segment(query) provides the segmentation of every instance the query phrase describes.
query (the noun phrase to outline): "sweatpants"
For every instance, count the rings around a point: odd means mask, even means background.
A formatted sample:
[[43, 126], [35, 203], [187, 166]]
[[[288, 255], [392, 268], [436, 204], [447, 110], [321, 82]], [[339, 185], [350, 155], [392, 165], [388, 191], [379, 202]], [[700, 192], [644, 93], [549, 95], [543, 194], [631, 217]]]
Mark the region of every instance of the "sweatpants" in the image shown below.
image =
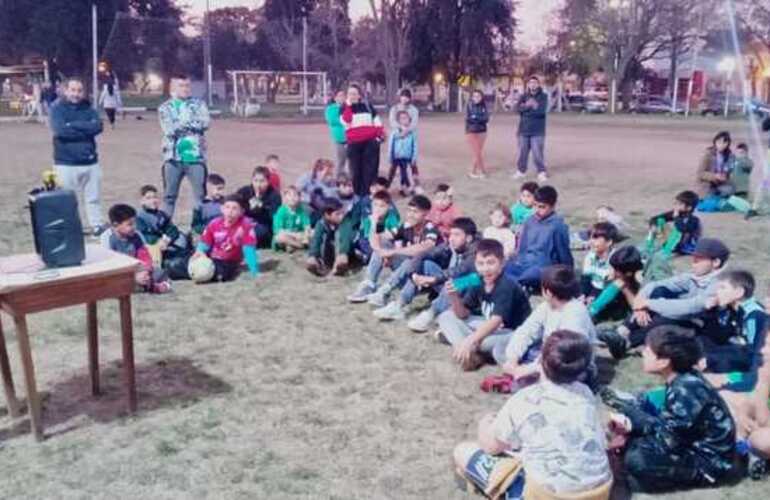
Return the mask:
[[172, 220], [182, 180], [186, 176], [189, 180], [192, 188], [194, 200], [194, 208], [201, 205], [206, 194], [206, 178], [208, 173], [206, 164], [202, 163], [192, 164], [183, 164], [173, 161], [167, 161], [163, 164], [162, 173], [164, 185], [164, 210]]
[[[482, 316], [478, 316], [472, 315], [465, 319], [458, 318], [453, 310], [447, 310], [438, 317], [439, 328], [446, 339], [454, 346], [461, 344], [465, 339], [475, 332], [480, 325], [488, 320]], [[479, 347], [479, 351], [491, 358], [495, 349], [498, 344], [507, 345], [513, 331], [505, 328], [501, 328], [483, 339]]]
[[546, 172], [544, 157], [545, 136], [528, 136], [518, 135], [518, 169], [522, 174], [527, 172], [530, 153], [532, 151], [533, 161], [538, 172]]
[[101, 209], [101, 179], [102, 175], [99, 163], [88, 166], [55, 165], [54, 170], [59, 184], [65, 189], [73, 190], [76, 194], [82, 192], [85, 204], [85, 210], [89, 225], [93, 228], [100, 226], [103, 221]]
[[350, 172], [352, 179], [355, 194], [362, 197], [369, 194], [369, 189], [371, 185], [377, 177], [379, 172], [380, 150], [380, 143], [375, 139], [360, 143], [347, 144], [347, 150]]
[[651, 493], [687, 489], [706, 486], [710, 483], [697, 467], [696, 459], [693, 454], [678, 455], [674, 456], [651, 435], [632, 439], [626, 449], [624, 460], [628, 483], [632, 492], [646, 492]]
[[334, 151], [336, 159], [335, 172], [335, 177], [337, 177], [341, 174], [349, 175], [347, 167], [347, 157], [348, 159], [347, 147], [345, 143], [340, 143], [334, 142]]

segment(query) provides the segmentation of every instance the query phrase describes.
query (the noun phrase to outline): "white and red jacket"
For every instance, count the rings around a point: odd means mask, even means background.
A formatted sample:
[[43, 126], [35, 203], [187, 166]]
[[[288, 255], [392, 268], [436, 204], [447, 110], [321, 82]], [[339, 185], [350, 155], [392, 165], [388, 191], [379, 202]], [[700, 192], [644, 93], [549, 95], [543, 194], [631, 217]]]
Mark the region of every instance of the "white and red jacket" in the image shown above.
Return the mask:
[[360, 102], [350, 105], [344, 105], [341, 114], [341, 120], [345, 129], [347, 144], [363, 143], [375, 139], [384, 139], [384, 129], [381, 121], [377, 114], [376, 110], [368, 104]]

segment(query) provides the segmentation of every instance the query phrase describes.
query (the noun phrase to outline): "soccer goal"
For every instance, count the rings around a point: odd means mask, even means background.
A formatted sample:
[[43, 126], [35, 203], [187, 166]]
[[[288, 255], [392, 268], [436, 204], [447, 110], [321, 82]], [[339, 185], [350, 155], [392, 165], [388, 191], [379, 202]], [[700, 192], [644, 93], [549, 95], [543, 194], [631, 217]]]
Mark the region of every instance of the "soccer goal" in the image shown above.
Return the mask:
[[12, 66], [0, 66], [0, 117], [10, 120], [30, 120], [43, 121], [44, 109], [42, 95], [44, 88], [49, 80], [48, 67], [44, 62], [40, 64], [32, 64]]
[[232, 100], [231, 111], [238, 116], [248, 117], [257, 115], [265, 105], [285, 106], [291, 109], [295, 107], [305, 113], [312, 109], [323, 109], [328, 97], [327, 72], [306, 72], [247, 70], [232, 70], [227, 72], [230, 78]]

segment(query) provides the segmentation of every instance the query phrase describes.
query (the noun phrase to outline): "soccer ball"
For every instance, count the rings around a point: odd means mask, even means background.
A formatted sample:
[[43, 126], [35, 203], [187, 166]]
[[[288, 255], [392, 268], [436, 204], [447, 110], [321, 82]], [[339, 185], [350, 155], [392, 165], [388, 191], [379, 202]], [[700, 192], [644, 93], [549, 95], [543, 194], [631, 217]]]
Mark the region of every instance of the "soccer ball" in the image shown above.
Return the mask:
[[192, 281], [196, 283], [205, 283], [211, 281], [215, 274], [215, 266], [212, 260], [205, 256], [194, 259], [191, 259], [188, 265], [188, 272]]

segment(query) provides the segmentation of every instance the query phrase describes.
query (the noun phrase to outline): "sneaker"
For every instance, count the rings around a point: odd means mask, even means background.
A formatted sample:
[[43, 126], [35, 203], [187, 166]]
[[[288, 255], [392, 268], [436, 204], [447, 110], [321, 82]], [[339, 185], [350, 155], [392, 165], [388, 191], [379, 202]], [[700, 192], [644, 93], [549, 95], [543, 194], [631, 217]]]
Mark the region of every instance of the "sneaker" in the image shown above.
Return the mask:
[[384, 321], [403, 320], [406, 316], [404, 311], [401, 305], [396, 301], [392, 301], [385, 306], [375, 310], [373, 313], [375, 317], [379, 319]]
[[375, 285], [370, 281], [366, 280], [361, 282], [353, 293], [347, 297], [348, 301], [352, 303], [363, 303], [367, 301], [367, 297], [375, 291]]
[[617, 360], [622, 359], [626, 354], [628, 350], [628, 340], [614, 329], [604, 329], [597, 332], [597, 338], [606, 345], [613, 358]]
[[750, 220], [751, 218], [756, 217], [759, 215], [757, 210], [751, 209], [745, 214], [744, 219], [745, 220]]
[[427, 332], [430, 328], [435, 319], [435, 313], [431, 307], [419, 313], [416, 317], [411, 319], [408, 323], [408, 328], [414, 332], [418, 333], [422, 333]]
[[526, 173], [524, 173], [518, 170], [516, 170], [512, 175], [512, 177], [514, 180], [518, 180], [523, 179], [526, 177]]
[[373, 293], [369, 294], [366, 298], [367, 303], [372, 306], [381, 308], [386, 305], [388, 296], [390, 292], [390, 288], [384, 285], [379, 288]]
[[414, 187], [413, 193], [416, 195], [425, 195], [425, 193], [426, 193], [424, 189], [421, 185], [418, 185]]
[[163, 294], [168, 293], [172, 291], [172, 283], [169, 281], [165, 281], [161, 282], [153, 283], [152, 288], [152, 293], [159, 294]]
[[438, 329], [432, 335], [435, 340], [439, 343], [447, 345], [451, 345], [451, 344], [440, 329]]
[[540, 172], [538, 175], [538, 182], [542, 184], [548, 182], [549, 178], [546, 172]]
[[756, 481], [761, 480], [768, 475], [768, 471], [770, 470], [768, 460], [755, 454], [750, 452], [749, 456], [748, 465], [748, 473], [752, 480]]

